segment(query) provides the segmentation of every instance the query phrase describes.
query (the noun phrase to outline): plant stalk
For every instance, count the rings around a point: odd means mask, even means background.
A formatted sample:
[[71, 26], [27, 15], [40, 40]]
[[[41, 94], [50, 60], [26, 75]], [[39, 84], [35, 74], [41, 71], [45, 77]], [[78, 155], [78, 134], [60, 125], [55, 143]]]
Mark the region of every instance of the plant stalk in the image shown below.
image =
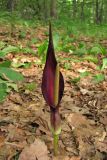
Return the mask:
[[59, 134], [54, 134], [54, 155], [57, 156], [58, 152], [58, 146]]
[[[59, 72], [60, 74], [59, 69], [59, 64], [57, 64], [55, 73], [55, 77], [54, 90], [54, 105], [57, 106], [58, 105], [59, 97]], [[60, 134], [56, 133], [56, 126], [55, 128], [56, 124], [54, 127], [55, 127], [54, 130], [53, 136], [54, 140], [54, 155], [56, 156], [58, 152], [58, 143], [59, 135]], [[55, 118], [54, 122], [57, 121], [58, 124], [59, 122], [59, 118], [58, 121], [57, 120], [57, 116], [53, 115], [56, 116], [53, 118]]]

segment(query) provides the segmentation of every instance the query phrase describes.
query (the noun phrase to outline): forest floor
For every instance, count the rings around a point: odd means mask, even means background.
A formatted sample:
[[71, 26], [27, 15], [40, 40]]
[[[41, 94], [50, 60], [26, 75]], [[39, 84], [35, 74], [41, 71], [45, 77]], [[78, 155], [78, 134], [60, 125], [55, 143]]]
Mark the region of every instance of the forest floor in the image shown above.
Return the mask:
[[[60, 110], [62, 125], [62, 131], [59, 138], [59, 151], [58, 156], [54, 157], [53, 154], [53, 139], [49, 127], [50, 115], [49, 108], [45, 102], [42, 95], [41, 90], [41, 83], [42, 73], [44, 66], [40, 62], [39, 56], [31, 54], [27, 54], [19, 53], [15, 54], [11, 53], [4, 58], [12, 61], [14, 63], [26, 63], [31, 62], [30, 67], [20, 67], [15, 69], [23, 74], [25, 78], [24, 82], [18, 84], [19, 92], [11, 91], [4, 102], [0, 104], [0, 160], [67, 160], [107, 160], [107, 69], [100, 71], [97, 68], [97, 64], [86, 60], [82, 61], [72, 61], [66, 60], [69, 65], [69, 69], [64, 68], [65, 61], [62, 60], [60, 61], [61, 71], [64, 77], [65, 84], [64, 95], [61, 102], [60, 106]], [[47, 31], [48, 33], [48, 29], [43, 27], [34, 29], [33, 30], [29, 29], [28, 30], [25, 38], [18, 38], [19, 30], [17, 29], [12, 37], [9, 37], [9, 30], [8, 26], [4, 26], [0, 28], [0, 40], [8, 44], [13, 45], [20, 45], [25, 48], [27, 42], [31, 40], [32, 36], [40, 39], [41, 43], [47, 38], [44, 32]], [[105, 79], [101, 82], [97, 83], [92, 79], [92, 75], [100, 74], [101, 72], [105, 75]], [[76, 56], [62, 52], [56, 52], [57, 57], [72, 58], [79, 59]], [[29, 46], [36, 52], [37, 52], [37, 47], [38, 46], [34, 45]], [[88, 73], [89, 71], [90, 74], [80, 77], [80, 73], [84, 73], [82, 72]], [[86, 43], [86, 37], [82, 37], [82, 41]], [[90, 38], [88, 38], [88, 42], [93, 43], [93, 41], [91, 42]], [[27, 84], [32, 84], [32, 87]], [[81, 36], [80, 39], [81, 42]]]

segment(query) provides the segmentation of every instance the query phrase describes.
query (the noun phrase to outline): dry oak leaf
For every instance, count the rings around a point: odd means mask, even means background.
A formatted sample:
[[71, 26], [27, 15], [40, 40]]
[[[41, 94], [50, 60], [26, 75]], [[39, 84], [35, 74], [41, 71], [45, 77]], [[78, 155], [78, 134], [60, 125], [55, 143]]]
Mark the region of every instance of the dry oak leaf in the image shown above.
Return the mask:
[[72, 127], [77, 128], [78, 128], [83, 125], [89, 126], [89, 121], [85, 118], [86, 117], [78, 113], [70, 113], [67, 117], [67, 121]]
[[49, 160], [47, 147], [44, 142], [43, 142], [39, 139], [35, 139], [34, 143], [32, 144], [28, 147], [24, 148], [19, 157], [19, 160]]

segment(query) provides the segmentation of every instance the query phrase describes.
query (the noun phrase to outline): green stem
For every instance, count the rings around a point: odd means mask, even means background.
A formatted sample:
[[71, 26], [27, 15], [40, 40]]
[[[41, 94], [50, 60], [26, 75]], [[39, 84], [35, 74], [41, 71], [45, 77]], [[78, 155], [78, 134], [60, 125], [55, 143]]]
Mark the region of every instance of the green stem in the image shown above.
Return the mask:
[[58, 144], [59, 134], [54, 134], [54, 155], [56, 156], [58, 152]]

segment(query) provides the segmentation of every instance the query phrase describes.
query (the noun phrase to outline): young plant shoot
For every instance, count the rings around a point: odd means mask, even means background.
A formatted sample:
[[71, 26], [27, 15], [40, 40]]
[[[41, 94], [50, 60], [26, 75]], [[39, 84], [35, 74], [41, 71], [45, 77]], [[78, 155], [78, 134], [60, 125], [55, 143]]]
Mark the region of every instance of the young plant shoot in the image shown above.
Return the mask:
[[59, 111], [59, 104], [61, 100], [63, 94], [64, 88], [64, 80], [62, 74], [59, 70], [59, 65], [56, 60], [55, 55], [53, 43], [52, 32], [51, 27], [51, 23], [49, 26], [49, 41], [47, 53], [45, 66], [43, 72], [42, 84], [41, 89], [42, 87], [42, 92], [43, 96], [47, 103], [50, 107], [50, 120], [51, 128], [54, 140], [54, 154], [56, 155], [58, 151], [58, 141], [59, 135], [61, 131], [61, 121]]

